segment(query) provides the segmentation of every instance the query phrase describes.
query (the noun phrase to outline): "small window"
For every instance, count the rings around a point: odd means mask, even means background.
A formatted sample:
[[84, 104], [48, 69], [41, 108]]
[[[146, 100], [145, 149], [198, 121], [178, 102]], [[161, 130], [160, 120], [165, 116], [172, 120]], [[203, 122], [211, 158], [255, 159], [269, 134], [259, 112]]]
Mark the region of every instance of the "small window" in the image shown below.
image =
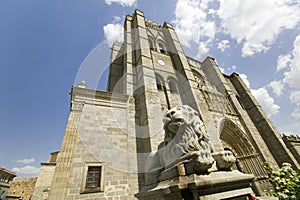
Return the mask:
[[157, 88], [159, 91], [163, 91], [164, 87], [163, 81], [161, 77], [158, 75], [156, 75], [156, 80]]
[[97, 167], [99, 166], [94, 166], [92, 167], [88, 167], [87, 177], [86, 182], [86, 188], [95, 188], [100, 187], [101, 168], [101, 166]]
[[161, 91], [163, 90], [163, 86], [159, 83], [157, 85], [157, 89]]
[[178, 93], [178, 90], [177, 85], [174, 80], [171, 80], [169, 83], [170, 92], [173, 93]]
[[148, 40], [149, 44], [150, 50], [154, 50], [154, 44], [152, 39], [150, 39]]
[[161, 42], [157, 43], [159, 44], [159, 51], [164, 54], [168, 53], [166, 51], [165, 45]]
[[93, 163], [91, 164], [86, 164], [85, 169], [82, 191], [82, 193], [100, 192], [104, 191], [104, 177], [103, 179], [104, 174], [103, 167], [105, 167], [101, 164]]

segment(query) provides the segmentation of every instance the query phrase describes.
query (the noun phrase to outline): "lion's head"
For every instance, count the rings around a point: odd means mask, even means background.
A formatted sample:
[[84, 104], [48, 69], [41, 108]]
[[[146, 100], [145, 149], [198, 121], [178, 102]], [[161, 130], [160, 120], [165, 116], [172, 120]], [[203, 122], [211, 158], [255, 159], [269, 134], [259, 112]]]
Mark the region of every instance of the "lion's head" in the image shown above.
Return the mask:
[[177, 106], [169, 110], [165, 115], [163, 121], [164, 122], [165, 138], [163, 142], [158, 146], [159, 152], [160, 162], [165, 168], [169, 168], [181, 163], [189, 162], [190, 159], [196, 159], [195, 162], [199, 164], [199, 169], [206, 170], [211, 167], [214, 160], [211, 156], [211, 152], [213, 152], [213, 145], [210, 143], [204, 124], [200, 118], [198, 112], [193, 109], [187, 105], [183, 105], [181, 106]]
[[174, 136], [181, 131], [185, 130], [187, 127], [191, 127], [195, 132], [198, 136], [200, 140], [201, 139], [207, 138], [207, 135], [206, 130], [204, 124], [200, 118], [198, 112], [191, 108], [190, 106], [186, 105], [180, 105], [182, 106], [177, 106], [169, 110], [168, 111], [165, 115], [163, 119], [164, 124], [164, 128], [167, 133], [171, 133]]

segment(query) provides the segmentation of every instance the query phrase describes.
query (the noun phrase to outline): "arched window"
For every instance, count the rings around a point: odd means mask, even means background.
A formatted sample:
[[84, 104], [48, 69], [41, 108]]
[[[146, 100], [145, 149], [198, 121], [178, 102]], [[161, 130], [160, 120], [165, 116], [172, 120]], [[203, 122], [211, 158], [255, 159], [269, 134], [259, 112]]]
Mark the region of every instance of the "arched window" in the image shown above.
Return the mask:
[[164, 43], [161, 41], [158, 42], [159, 47], [159, 51], [164, 54], [167, 54], [166, 48]]
[[198, 72], [194, 70], [192, 70], [193, 72], [194, 77], [197, 84], [197, 88], [201, 90], [207, 90], [207, 85], [206, 85], [204, 77]]
[[178, 88], [176, 83], [175, 80], [170, 80], [169, 83], [169, 88], [171, 93], [178, 93]]
[[163, 91], [164, 90], [164, 86], [163, 79], [161, 78], [162, 77], [157, 74], [156, 75], [156, 80], [157, 88], [159, 91]]
[[154, 50], [155, 48], [154, 47], [154, 43], [152, 38], [149, 38], [148, 41], [149, 42], [149, 46], [150, 50]]

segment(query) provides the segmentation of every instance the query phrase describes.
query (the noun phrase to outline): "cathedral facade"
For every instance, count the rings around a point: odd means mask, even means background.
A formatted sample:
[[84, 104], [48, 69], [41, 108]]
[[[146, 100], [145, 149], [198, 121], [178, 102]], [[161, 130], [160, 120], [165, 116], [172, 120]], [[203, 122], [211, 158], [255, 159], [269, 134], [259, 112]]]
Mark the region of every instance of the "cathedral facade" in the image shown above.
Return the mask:
[[124, 24], [124, 44], [114, 44], [112, 48], [108, 83], [106, 92], [87, 89], [84, 82], [72, 88], [71, 95], [70, 112], [65, 134], [60, 151], [52, 154], [49, 163], [43, 163], [40, 172], [32, 199], [135, 199], [134, 195], [145, 185], [146, 161], [149, 154], [157, 149], [158, 145], [164, 140], [163, 127], [163, 116], [169, 109], [179, 105], [187, 105], [197, 111], [214, 146], [218, 150], [229, 150], [233, 153], [237, 160], [233, 168], [247, 174], [253, 174], [255, 178], [252, 184], [253, 191], [258, 195], [262, 195], [264, 190], [268, 188], [267, 173], [263, 167], [263, 163], [267, 162], [276, 169], [286, 162], [290, 163], [294, 168], [299, 167], [299, 163], [285, 145], [282, 137], [236, 72], [229, 76], [222, 74], [214, 59], [210, 57], [201, 62], [186, 56], [182, 48], [175, 31], [171, 24], [167, 23], [161, 25], [145, 19], [143, 12], [136, 10], [133, 15], [127, 15]]

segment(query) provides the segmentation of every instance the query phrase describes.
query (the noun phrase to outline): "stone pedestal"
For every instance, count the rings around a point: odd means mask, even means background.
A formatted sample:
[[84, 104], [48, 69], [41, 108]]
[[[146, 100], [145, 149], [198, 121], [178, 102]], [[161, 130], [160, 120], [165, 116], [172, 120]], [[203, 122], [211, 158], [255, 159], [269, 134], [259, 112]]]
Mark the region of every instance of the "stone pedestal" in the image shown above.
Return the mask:
[[174, 177], [168, 180], [158, 182], [158, 183], [146, 186], [138, 193], [134, 196], [141, 200], [170, 200], [168, 199], [177, 200], [205, 200], [234, 199], [247, 199], [253, 191], [250, 187], [250, 183], [254, 180], [254, 176], [249, 174], [244, 174], [240, 172], [235, 170], [236, 171], [220, 171], [212, 172], [206, 175], [199, 175], [193, 174], [186, 176], [182, 176]]

